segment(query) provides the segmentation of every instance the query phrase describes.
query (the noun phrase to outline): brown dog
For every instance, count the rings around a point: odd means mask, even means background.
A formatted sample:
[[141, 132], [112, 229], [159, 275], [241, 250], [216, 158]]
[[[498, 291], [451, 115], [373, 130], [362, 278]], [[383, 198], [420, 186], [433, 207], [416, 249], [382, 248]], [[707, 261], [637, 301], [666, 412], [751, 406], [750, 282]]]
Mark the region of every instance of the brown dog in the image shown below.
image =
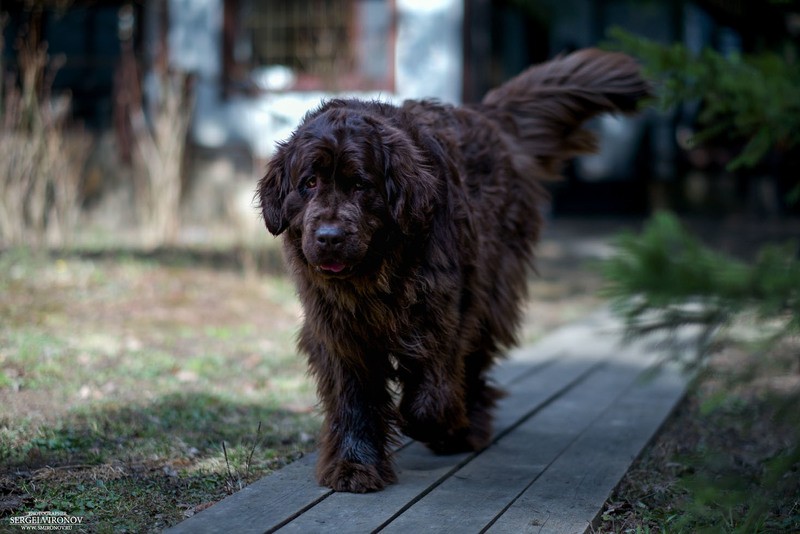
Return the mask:
[[[307, 355], [325, 415], [317, 472], [319, 482], [336, 490], [356, 492], [375, 491], [396, 480], [389, 449], [396, 427], [439, 453], [482, 449], [492, 439], [491, 411], [500, 392], [487, 383], [486, 372], [494, 360], [514, 342], [526, 288], [526, 278], [541, 224], [538, 208], [546, 196], [538, 182], [556, 175], [563, 160], [594, 148], [593, 137], [579, 127], [587, 118], [606, 111], [633, 111], [648, 89], [634, 60], [621, 54], [585, 49], [528, 70], [488, 94], [480, 105], [454, 107], [428, 101], [409, 101], [398, 107], [385, 103], [333, 99], [307, 115], [289, 140], [280, 145], [257, 189], [266, 226], [273, 235], [284, 233], [284, 253], [306, 314], [298, 346]], [[403, 389], [396, 403], [392, 383]]]

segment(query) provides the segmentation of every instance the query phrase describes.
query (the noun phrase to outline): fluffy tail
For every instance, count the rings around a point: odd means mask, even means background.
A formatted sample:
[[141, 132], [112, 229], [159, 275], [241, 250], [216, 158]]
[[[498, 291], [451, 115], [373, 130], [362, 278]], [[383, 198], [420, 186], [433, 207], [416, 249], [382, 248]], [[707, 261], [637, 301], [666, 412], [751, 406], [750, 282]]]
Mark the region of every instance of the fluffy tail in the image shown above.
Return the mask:
[[[530, 68], [487, 94], [483, 100], [483, 110], [490, 117], [500, 123], [505, 131], [513, 136], [521, 152], [536, 159], [550, 173], [557, 174], [563, 161], [576, 155], [597, 150], [593, 134], [580, 128], [587, 119], [604, 112], [634, 112], [639, 101], [650, 94], [649, 84], [641, 76], [639, 66], [633, 58], [621, 53], [607, 52], [596, 49], [584, 49]], [[519, 166], [524, 166], [524, 161], [518, 161]]]

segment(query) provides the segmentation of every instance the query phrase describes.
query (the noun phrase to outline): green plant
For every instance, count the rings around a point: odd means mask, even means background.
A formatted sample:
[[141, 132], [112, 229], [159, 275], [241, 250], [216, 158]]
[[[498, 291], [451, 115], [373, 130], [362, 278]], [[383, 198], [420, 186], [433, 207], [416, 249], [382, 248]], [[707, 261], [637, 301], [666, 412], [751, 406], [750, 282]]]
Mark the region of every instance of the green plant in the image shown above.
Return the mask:
[[730, 162], [729, 168], [750, 167], [761, 161], [771, 149], [788, 150], [800, 144], [800, 71], [794, 63], [775, 53], [763, 52], [756, 54], [726, 56], [706, 47], [697, 55], [682, 44], [663, 45], [614, 28], [609, 35], [615, 40], [611, 46], [624, 50], [640, 58], [648, 75], [656, 81], [658, 90], [657, 95], [661, 105], [667, 108], [686, 101], [701, 101], [702, 105], [698, 119], [703, 128], [694, 138], [693, 143], [701, 143], [710, 139], [724, 137], [745, 142], [744, 147], [739, 155]]
[[780, 336], [792, 332], [800, 332], [800, 265], [795, 244], [765, 247], [752, 266], [714, 251], [703, 245], [685, 229], [674, 215], [662, 211], [654, 215], [639, 235], [627, 232], [616, 239], [618, 253], [603, 263], [602, 270], [607, 282], [603, 295], [612, 299], [612, 306], [624, 318], [629, 337], [636, 337], [658, 330], [675, 331], [678, 327], [689, 324], [701, 325], [706, 331], [701, 338], [700, 352], [704, 351], [712, 333], [718, 328], [730, 323], [738, 314], [751, 311], [762, 319], [775, 319], [781, 323], [775, 335]]
[[[699, 103], [698, 123], [700, 130], [686, 141], [691, 148], [713, 140], [722, 140], [742, 146], [737, 155], [726, 165], [730, 171], [754, 167], [772, 153], [781, 154], [796, 158], [800, 140], [800, 70], [791, 55], [766, 51], [755, 54], [726, 56], [707, 47], [696, 54], [680, 43], [665, 45], [626, 32], [617, 28], [608, 32], [612, 40], [607, 46], [622, 50], [640, 58], [647, 75], [655, 81], [656, 97], [663, 110], [685, 103]], [[792, 174], [787, 199], [791, 204], [800, 201], [800, 178]]]
[[[796, 364], [796, 337], [800, 332], [800, 262], [795, 244], [764, 247], [752, 264], [737, 260], [706, 247], [685, 228], [673, 214], [658, 213], [646, 224], [640, 235], [629, 233], [617, 237], [618, 254], [603, 263], [602, 269], [607, 281], [605, 295], [611, 298], [613, 308], [623, 317], [629, 338], [637, 338], [659, 331], [674, 333], [686, 325], [698, 325], [703, 329], [695, 353], [683, 362], [696, 371], [698, 388], [689, 395], [703, 398], [695, 416], [711, 429], [696, 446], [686, 445], [691, 452], [687, 458], [672, 458], [669, 463], [686, 465], [674, 485], [675, 498], [667, 502], [677, 513], [669, 525], [676, 532], [718, 531], [735, 533], [773, 532], [785, 523], [789, 531], [797, 527], [796, 496], [800, 483], [797, 474], [800, 466], [799, 393], [763, 390], [765, 381], [756, 372], [792, 377]], [[728, 346], [748, 356], [736, 371], [725, 373], [709, 363], [714, 347]], [[730, 333], [746, 319], [756, 325], [749, 335], [721, 336], [718, 332]], [[755, 438], [751, 435], [762, 421], [770, 421], [766, 434]], [[740, 389], [760, 392], [756, 395], [741, 396]], [[717, 383], [716, 390], [708, 393], [709, 383]], [[616, 514], [608, 512], [606, 521], [613, 521]]]

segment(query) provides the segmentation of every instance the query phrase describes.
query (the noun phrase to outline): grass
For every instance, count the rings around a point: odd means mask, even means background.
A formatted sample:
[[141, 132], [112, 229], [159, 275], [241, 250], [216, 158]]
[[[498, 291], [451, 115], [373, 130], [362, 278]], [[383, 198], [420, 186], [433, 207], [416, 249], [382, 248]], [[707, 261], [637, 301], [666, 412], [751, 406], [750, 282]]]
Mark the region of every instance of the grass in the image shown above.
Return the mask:
[[292, 344], [301, 314], [291, 284], [281, 276], [246, 277], [234, 271], [216, 269], [186, 260], [166, 263], [124, 255], [93, 258], [66, 255], [56, 258], [19, 249], [0, 253], [0, 448], [0, 517], [16, 516], [31, 511], [58, 510], [82, 517], [91, 532], [158, 532], [313, 448], [319, 422], [312, 387]]

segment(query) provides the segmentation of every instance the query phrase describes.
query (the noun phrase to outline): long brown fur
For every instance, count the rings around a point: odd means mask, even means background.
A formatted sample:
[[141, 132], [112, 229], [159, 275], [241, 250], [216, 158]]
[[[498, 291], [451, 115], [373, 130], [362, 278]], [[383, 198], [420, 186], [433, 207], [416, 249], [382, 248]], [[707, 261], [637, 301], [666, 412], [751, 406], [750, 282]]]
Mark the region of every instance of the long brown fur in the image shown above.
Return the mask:
[[[325, 416], [317, 472], [319, 482], [338, 491], [372, 492], [396, 481], [389, 450], [397, 428], [439, 454], [481, 449], [492, 441], [492, 409], [502, 393], [487, 382], [487, 369], [515, 340], [535, 245], [541, 229], [540, 205], [547, 199], [539, 181], [554, 177], [564, 159], [594, 149], [593, 139], [580, 125], [597, 113], [613, 111], [631, 112], [649, 90], [635, 62], [625, 55], [586, 49], [530, 69], [489, 93], [479, 105], [455, 107], [428, 101], [407, 101], [401, 106], [355, 100], [331, 100], [308, 114], [288, 141], [279, 145], [265, 176], [258, 183], [258, 196], [268, 230], [275, 235], [283, 233], [284, 256], [295, 280], [305, 315], [298, 346], [307, 356]], [[398, 384], [402, 392], [396, 403], [391, 384]]]

